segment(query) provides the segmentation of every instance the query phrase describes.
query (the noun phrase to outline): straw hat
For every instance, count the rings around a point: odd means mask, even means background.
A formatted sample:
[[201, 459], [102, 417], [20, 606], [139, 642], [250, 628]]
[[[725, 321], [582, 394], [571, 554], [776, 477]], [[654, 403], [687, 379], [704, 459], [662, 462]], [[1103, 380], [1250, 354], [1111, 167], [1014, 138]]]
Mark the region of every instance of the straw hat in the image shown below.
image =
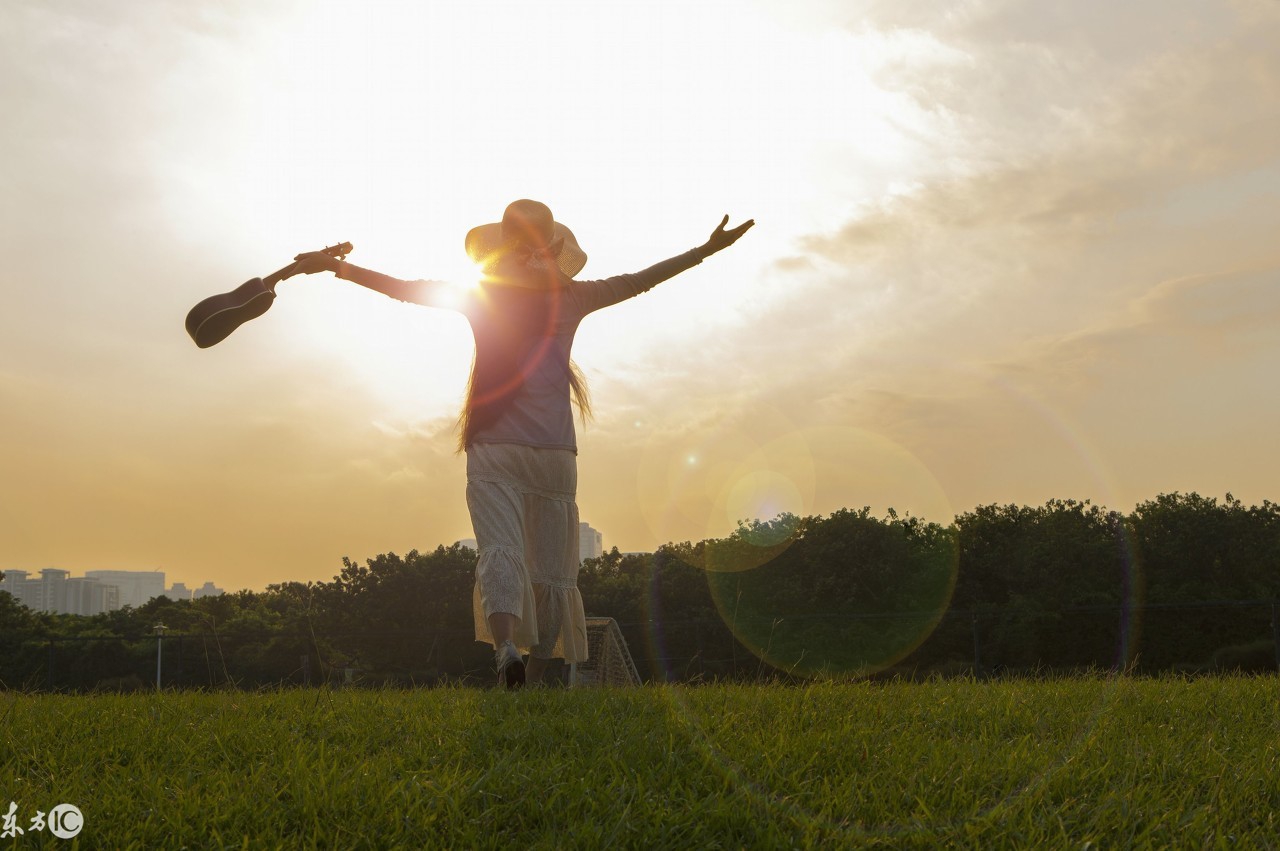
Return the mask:
[[530, 265], [549, 262], [571, 279], [585, 267], [587, 256], [578, 245], [572, 232], [567, 227], [553, 219], [550, 209], [540, 202], [522, 199], [508, 205], [501, 222], [482, 225], [469, 230], [465, 240], [465, 248], [472, 261], [489, 268], [507, 256], [527, 256]]

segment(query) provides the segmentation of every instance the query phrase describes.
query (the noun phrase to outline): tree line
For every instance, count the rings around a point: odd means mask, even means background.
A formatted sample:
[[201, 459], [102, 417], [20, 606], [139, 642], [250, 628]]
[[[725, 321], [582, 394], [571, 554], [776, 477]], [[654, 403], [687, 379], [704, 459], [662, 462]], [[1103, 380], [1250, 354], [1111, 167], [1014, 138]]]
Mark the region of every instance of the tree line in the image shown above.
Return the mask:
[[[1118, 668], [1141, 672], [1230, 670], [1274, 671], [1280, 658], [1280, 632], [1274, 603], [1280, 593], [1280, 505], [1174, 493], [1143, 502], [1126, 515], [1084, 501], [1052, 500], [1041, 506], [987, 505], [959, 515], [947, 526], [892, 511], [879, 518], [866, 509], [743, 522], [726, 538], [666, 544], [648, 556], [611, 553], [585, 561], [578, 580], [588, 615], [616, 618], [643, 677], [671, 681], [768, 677], [941, 675]], [[0, 683], [9, 688], [93, 689], [153, 687], [158, 652], [166, 687], [342, 682], [429, 684], [443, 681], [490, 680], [491, 650], [474, 641], [471, 607], [476, 552], [456, 545], [343, 563], [331, 582], [289, 582], [186, 602], [158, 597], [141, 606], [89, 617], [33, 612], [0, 592]], [[158, 649], [155, 627], [162, 622], [167, 631]]]

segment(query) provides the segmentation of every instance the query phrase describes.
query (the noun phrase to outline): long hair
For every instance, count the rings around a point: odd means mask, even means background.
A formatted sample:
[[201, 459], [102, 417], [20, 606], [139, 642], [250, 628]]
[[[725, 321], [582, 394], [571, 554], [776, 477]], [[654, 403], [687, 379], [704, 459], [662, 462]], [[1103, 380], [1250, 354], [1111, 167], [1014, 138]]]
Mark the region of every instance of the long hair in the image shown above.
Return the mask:
[[[554, 328], [563, 287], [570, 284], [568, 279], [554, 280], [555, 272], [535, 272], [540, 276], [547, 275], [549, 285], [535, 289], [503, 283], [500, 276], [481, 285], [480, 306], [471, 320], [476, 345], [463, 408], [458, 425], [459, 438], [458, 451], [466, 450], [476, 434], [494, 424], [510, 406], [512, 399], [524, 384], [526, 364], [535, 364], [546, 355], [553, 344]], [[572, 359], [567, 366], [572, 401], [584, 425], [592, 415], [590, 397], [585, 376]], [[518, 272], [527, 275], [535, 270], [521, 268]]]

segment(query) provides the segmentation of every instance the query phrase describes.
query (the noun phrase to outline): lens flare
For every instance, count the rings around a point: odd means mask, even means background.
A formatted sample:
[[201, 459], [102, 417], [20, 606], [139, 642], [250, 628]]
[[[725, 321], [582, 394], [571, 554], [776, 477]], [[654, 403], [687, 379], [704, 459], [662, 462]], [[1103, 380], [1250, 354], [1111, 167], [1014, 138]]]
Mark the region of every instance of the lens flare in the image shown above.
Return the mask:
[[[770, 411], [771, 438], [761, 441], [743, 427], [718, 427], [678, 453], [658, 447], [647, 454], [638, 471], [639, 502], [654, 529], [695, 528], [704, 544], [680, 549], [680, 558], [702, 571], [716, 611], [737, 640], [767, 666], [796, 675], [857, 675], [882, 670], [909, 655], [933, 630], [947, 610], [956, 577], [955, 545], [946, 529], [953, 515], [943, 487], [916, 455], [880, 434], [849, 427], [800, 427]], [[661, 590], [663, 579], [655, 575], [651, 580], [649, 615], [654, 660], [665, 658]], [[900, 519], [847, 512], [841, 506], [890, 501], [934, 520], [932, 526], [905, 515]], [[838, 513], [828, 519], [813, 516], [824, 508]], [[664, 670], [653, 673], [665, 679], [681, 672]], [[695, 469], [686, 462], [692, 455], [700, 460]], [[823, 594], [827, 583], [840, 592]]]
[[[801, 673], [864, 672], [905, 654], [931, 633], [930, 617], [946, 617], [954, 574], [944, 581], [944, 564], [955, 571], [954, 550], [946, 536], [906, 530], [891, 516], [852, 511], [843, 534], [822, 541], [808, 529], [780, 518], [772, 524], [745, 524], [720, 551], [705, 545], [699, 563], [722, 568], [706, 573], [721, 618], [762, 661]], [[814, 478], [800, 493], [808, 500], [804, 514], [868, 502], [905, 507], [938, 524], [949, 524], [956, 515], [941, 484], [922, 460], [888, 438], [858, 429], [800, 429], [787, 437], [809, 442]], [[952, 831], [962, 824], [957, 818], [918, 816], [898, 823], [864, 824], [829, 811], [805, 808], [801, 789], [780, 783], [724, 740], [725, 698], [716, 690], [668, 687], [659, 691], [703, 762], [723, 777], [725, 785], [763, 812], [782, 813], [797, 824], [842, 833], [859, 842], [885, 840], [926, 845], [939, 831]], [[841, 629], [806, 627], [805, 612], [788, 611], [786, 561], [808, 547], [861, 569], [878, 563], [889, 550], [864, 546], [878, 539], [885, 544], [915, 536], [911, 571], [888, 580], [888, 586], [921, 591], [916, 600], [904, 599], [893, 620], [870, 618], [872, 598], [858, 596], [853, 602], [867, 611], [850, 610]], [[1065, 741], [1039, 765], [1006, 778], [1007, 793], [995, 796], [965, 820], [993, 821], [1006, 809], [1032, 799], [1054, 781], [1060, 769], [1088, 748], [1103, 717], [1118, 700], [1128, 700], [1128, 677], [1100, 672], [1091, 688], [1082, 692], [1079, 681], [1066, 682], [1062, 690], [1071, 700], [1092, 692]], [[1070, 418], [1008, 382], [995, 381], [992, 388], [1037, 426], [1057, 435], [1087, 473], [1101, 501], [1115, 504], [1117, 488], [1105, 459]], [[697, 516], [690, 495], [698, 491], [696, 474], [665, 478], [666, 469], [657, 464], [640, 480], [643, 489], [661, 480], [672, 487], [671, 504], [650, 515], [652, 522], [669, 521], [672, 516]], [[714, 492], [735, 495], [725, 506], [750, 504], [753, 483], [780, 486], [762, 469], [725, 482]], [[1140, 603], [1141, 575], [1132, 542], [1125, 538], [1125, 604], [1131, 613]], [[850, 704], [871, 711], [888, 704], [872, 694], [883, 688], [912, 689], [913, 683], [865, 684], [866, 698], [854, 692]], [[1138, 624], [1127, 616], [1117, 652], [1118, 666], [1128, 661], [1137, 641]], [[729, 450], [753, 448], [744, 436], [731, 434], [707, 439], [708, 448], [725, 441]], [[652, 606], [652, 645], [661, 647], [664, 636], [660, 608]], [[971, 680], [969, 691], [987, 690], [989, 684]], [[763, 559], [750, 547], [775, 553]], [[834, 591], [828, 595], [837, 609], [841, 600]], [[826, 687], [814, 681], [801, 689]], [[838, 548], [840, 542], [865, 545]]]
[[[766, 530], [766, 539], [754, 542], [747, 554], [749, 562], [764, 553], [777, 553], [763, 565], [742, 569], [736, 540], [708, 547], [706, 579], [718, 613], [737, 640], [766, 664], [787, 674], [809, 676], [863, 676], [880, 671], [904, 659], [928, 637], [946, 613], [955, 584], [957, 559], [953, 537], [943, 527], [880, 519], [855, 512], [843, 512], [826, 519], [811, 530], [793, 529], [785, 542], [778, 536], [788, 526], [784, 519]], [[749, 541], [755, 530], [746, 528], [742, 537]]]
[[468, 299], [474, 297], [485, 277], [484, 269], [479, 265], [464, 259], [454, 264], [442, 279], [457, 302], [453, 307], [459, 307]]

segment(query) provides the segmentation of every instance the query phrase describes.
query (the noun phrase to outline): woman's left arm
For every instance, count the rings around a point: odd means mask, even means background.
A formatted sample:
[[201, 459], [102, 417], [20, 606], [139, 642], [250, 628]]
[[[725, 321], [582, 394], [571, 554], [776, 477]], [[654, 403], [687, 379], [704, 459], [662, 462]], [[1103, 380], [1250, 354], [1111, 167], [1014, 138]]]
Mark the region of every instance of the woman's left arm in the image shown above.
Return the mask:
[[575, 284], [572, 291], [582, 307], [582, 314], [586, 314], [642, 293], [680, 273], [698, 264], [711, 255], [730, 246], [754, 225], [754, 220], [748, 220], [734, 229], [725, 230], [729, 218], [727, 214], [705, 243], [689, 251], [663, 261], [640, 272], [597, 281], [586, 281]]

